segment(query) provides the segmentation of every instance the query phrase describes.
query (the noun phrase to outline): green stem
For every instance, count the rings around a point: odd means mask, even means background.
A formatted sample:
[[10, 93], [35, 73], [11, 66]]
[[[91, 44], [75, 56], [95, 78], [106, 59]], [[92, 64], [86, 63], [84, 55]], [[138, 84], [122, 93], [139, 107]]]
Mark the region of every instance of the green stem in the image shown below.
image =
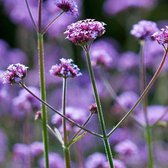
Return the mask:
[[[68, 141], [68, 136], [66, 126], [66, 122], [65, 118], [62, 118], [63, 128], [64, 140], [63, 138], [64, 142], [64, 152], [65, 162], [66, 168], [70, 168], [71, 167], [70, 162], [70, 154], [69, 147], [67, 147]], [[67, 93], [67, 78], [65, 78], [67, 77], [63, 78], [63, 85], [62, 100], [62, 109], [63, 115], [66, 115], [66, 99], [67, 95], [66, 97]]]
[[97, 89], [95, 80], [94, 73], [92, 68], [91, 63], [89, 52], [89, 50], [86, 45], [84, 48], [83, 46], [84, 52], [85, 50], [87, 60], [88, 68], [90, 76], [91, 81], [94, 94], [94, 95], [96, 102], [98, 110], [98, 115], [99, 121], [101, 128], [103, 136], [103, 140], [105, 149], [107, 156], [109, 162], [110, 168], [114, 168], [113, 161], [112, 151], [111, 150], [109, 140], [106, 134], [106, 129], [103, 113], [101, 105], [100, 100]]
[[146, 130], [145, 129], [146, 134], [146, 138], [148, 149], [148, 168], [153, 168], [154, 167], [153, 152], [152, 136], [152, 129], [148, 123], [145, 128]]
[[[146, 138], [148, 151], [148, 168], [153, 168], [154, 164], [153, 163], [153, 154], [152, 150], [153, 152], [152, 137], [151, 128], [149, 124], [148, 117], [147, 107], [148, 103], [147, 96], [147, 93], [145, 97], [144, 95], [143, 105], [143, 109], [145, 121], [146, 124], [145, 129]], [[146, 73], [144, 53], [143, 49], [144, 47], [143, 48], [144, 44], [144, 41], [141, 41], [140, 44], [141, 48], [140, 57], [140, 79], [141, 89], [141, 93], [145, 90], [146, 86]]]
[[70, 152], [69, 147], [65, 146], [64, 147], [64, 154], [65, 160], [66, 168], [70, 168], [71, 167], [70, 162]]
[[144, 98], [149, 91], [155, 81], [160, 73], [165, 62], [167, 55], [168, 51], [168, 47], [165, 51], [165, 53], [157, 70], [153, 76], [151, 80], [141, 95], [137, 101], [133, 106], [125, 115], [118, 123], [108, 134], [107, 136], [110, 137], [111, 134], [125, 121], [134, 110], [137, 106]]
[[[38, 56], [40, 75], [40, 85], [41, 99], [44, 101], [46, 101], [46, 92], [45, 79], [44, 60], [44, 54], [43, 39], [43, 35], [40, 33], [38, 33]], [[47, 126], [47, 108], [42, 102], [41, 105], [42, 115], [43, 129], [42, 133], [44, 146], [45, 164], [45, 167], [48, 168], [49, 168], [48, 150], [48, 132], [46, 124]]]

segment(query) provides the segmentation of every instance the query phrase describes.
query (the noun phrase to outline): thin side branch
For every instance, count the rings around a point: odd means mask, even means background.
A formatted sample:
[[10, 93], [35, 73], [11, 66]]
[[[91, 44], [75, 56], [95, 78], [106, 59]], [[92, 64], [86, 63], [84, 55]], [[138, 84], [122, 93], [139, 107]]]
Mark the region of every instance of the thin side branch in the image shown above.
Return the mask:
[[45, 34], [47, 31], [52, 25], [64, 12], [63, 10], [62, 12], [61, 12], [52, 20], [46, 25], [42, 31], [42, 34]]
[[37, 26], [34, 19], [31, 11], [30, 8], [29, 4], [27, 0], [25, 0], [25, 1], [28, 11], [29, 14], [34, 27], [34, 28], [37, 33], [38, 28], [37, 30]]
[[155, 81], [160, 73], [167, 57], [168, 52], [168, 48], [167, 48], [163, 57], [159, 66], [157, 70], [153, 76], [151, 80], [141, 95], [137, 101], [134, 105], [125, 115], [118, 123], [114, 128], [113, 126], [113, 129], [108, 133], [107, 137], [111, 137], [109, 136], [121, 125], [134, 110], [137, 106], [144, 98], [149, 91]]
[[80, 128], [89, 133], [97, 137], [102, 138], [103, 138], [103, 136], [99, 134], [94, 132], [82, 127], [82, 126], [66, 116], [60, 113], [59, 111], [55, 110], [55, 108], [50, 105], [46, 102], [42, 100], [27, 88], [26, 85], [21, 82], [19, 82], [20, 86], [22, 87], [26, 90], [38, 100], [48, 107], [50, 109], [59, 115], [64, 118], [68, 121]]

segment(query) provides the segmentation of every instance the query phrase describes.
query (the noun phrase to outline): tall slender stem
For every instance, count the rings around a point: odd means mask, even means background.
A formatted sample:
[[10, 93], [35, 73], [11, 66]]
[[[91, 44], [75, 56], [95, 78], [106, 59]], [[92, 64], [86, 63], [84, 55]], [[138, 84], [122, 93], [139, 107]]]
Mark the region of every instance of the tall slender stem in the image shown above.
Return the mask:
[[168, 51], [168, 47], [165, 51], [165, 53], [158, 68], [152, 78], [147, 86], [137, 101], [133, 106], [125, 115], [112, 130], [108, 133], [108, 137], [110, 137], [111, 134], [125, 121], [134, 110], [137, 106], [143, 99], [149, 91], [155, 81], [160, 73], [167, 57]]
[[[46, 94], [45, 77], [44, 58], [44, 49], [43, 34], [41, 33], [42, 25], [42, 5], [43, 1], [41, 0], [39, 0], [38, 9], [38, 59], [40, 75], [40, 85], [41, 99], [44, 101], [46, 101]], [[47, 107], [42, 103], [41, 102], [42, 117], [43, 129], [42, 134], [44, 146], [45, 165], [45, 168], [49, 168], [49, 164], [48, 151], [49, 150], [48, 143], [48, 137], [47, 120]]]
[[[149, 124], [148, 117], [147, 106], [148, 104], [147, 95], [147, 93], [145, 97], [144, 95], [143, 105], [143, 109], [145, 121], [146, 124], [145, 129], [146, 138], [148, 151], [148, 168], [153, 168], [154, 164], [153, 166], [153, 154], [152, 145], [153, 147], [152, 142], [152, 137], [151, 128]], [[140, 81], [141, 89], [141, 93], [145, 90], [146, 84], [146, 73], [144, 53], [144, 41], [141, 41], [140, 44], [141, 51], [140, 54]]]
[[[64, 139], [63, 137], [64, 143], [64, 152], [65, 162], [66, 168], [70, 168], [71, 167], [70, 162], [70, 153], [68, 145], [67, 147], [68, 143], [68, 136], [66, 126], [66, 122], [65, 118], [62, 118], [63, 129]], [[66, 97], [67, 93], [67, 78], [65, 78], [67, 77], [63, 78], [63, 84], [62, 99], [62, 109], [63, 115], [66, 115], [66, 99], [67, 95]]]
[[94, 95], [96, 102], [98, 110], [98, 116], [102, 132], [103, 136], [103, 140], [105, 149], [107, 156], [109, 162], [110, 168], [114, 168], [113, 161], [112, 151], [111, 150], [109, 140], [106, 134], [106, 129], [103, 113], [101, 105], [100, 100], [97, 89], [95, 80], [94, 73], [92, 68], [91, 63], [89, 52], [89, 50], [86, 45], [86, 47], [83, 47], [84, 51], [85, 51], [87, 60], [88, 68], [90, 76], [91, 81], [94, 94]]
[[[38, 35], [38, 50], [39, 62], [40, 78], [40, 85], [41, 99], [44, 101], [46, 101], [46, 89], [45, 82], [44, 63], [44, 59], [43, 42], [43, 36], [40, 32]], [[43, 136], [44, 147], [45, 157], [45, 164], [46, 168], [49, 168], [48, 150], [48, 132], [46, 124], [47, 126], [47, 108], [42, 102], [41, 104], [42, 114], [43, 130], [42, 132]]]

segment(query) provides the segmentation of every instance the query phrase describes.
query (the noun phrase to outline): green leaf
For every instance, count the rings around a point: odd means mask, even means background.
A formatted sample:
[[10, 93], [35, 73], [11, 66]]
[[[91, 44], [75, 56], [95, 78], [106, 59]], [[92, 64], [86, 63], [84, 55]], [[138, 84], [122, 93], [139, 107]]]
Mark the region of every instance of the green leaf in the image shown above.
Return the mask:
[[55, 135], [61, 144], [64, 145], [64, 142], [62, 138], [61, 134], [57, 128], [55, 126], [54, 131]]
[[71, 146], [72, 145], [83, 138], [86, 134], [87, 132], [86, 131], [84, 132], [78, 136], [71, 140], [68, 146]]

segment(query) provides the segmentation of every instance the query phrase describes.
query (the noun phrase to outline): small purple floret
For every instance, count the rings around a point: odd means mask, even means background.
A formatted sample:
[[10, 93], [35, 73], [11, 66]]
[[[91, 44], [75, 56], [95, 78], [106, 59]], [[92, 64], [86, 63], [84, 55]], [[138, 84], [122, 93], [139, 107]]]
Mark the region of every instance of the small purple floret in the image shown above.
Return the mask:
[[105, 32], [105, 26], [104, 28], [105, 23], [97, 21], [96, 21], [93, 19], [87, 19], [85, 20], [81, 20], [74, 23], [73, 23], [67, 27], [66, 31], [64, 32], [67, 36], [66, 38], [68, 39], [75, 44], [79, 45], [83, 45], [94, 40], [98, 37], [103, 35]]
[[80, 72], [80, 70], [77, 65], [76, 65], [72, 63], [74, 61], [71, 59], [65, 59], [64, 58], [60, 59], [61, 63], [59, 64], [53, 65], [50, 70], [50, 74], [54, 76], [58, 76], [60, 77], [67, 78], [71, 77], [72, 78], [82, 75]]
[[158, 29], [156, 23], [151, 21], [143, 20], [141, 22], [140, 20], [137, 24], [133, 25], [133, 27], [130, 33], [135, 37], [140, 40], [145, 40], [151, 36], [154, 32], [158, 31]]
[[155, 32], [152, 36], [152, 38], [158, 42], [159, 44], [163, 45], [168, 43], [168, 26], [165, 26], [165, 28], [163, 28], [159, 31]]
[[76, 2], [73, 0], [56, 0], [56, 6], [65, 12], [69, 13], [74, 16], [77, 17], [78, 15], [78, 10]]
[[11, 84], [18, 83], [23, 80], [24, 77], [26, 76], [28, 67], [25, 66], [25, 65], [18, 63], [17, 64], [13, 64], [9, 65], [7, 69], [2, 75], [3, 83], [6, 84], [6, 83]]

